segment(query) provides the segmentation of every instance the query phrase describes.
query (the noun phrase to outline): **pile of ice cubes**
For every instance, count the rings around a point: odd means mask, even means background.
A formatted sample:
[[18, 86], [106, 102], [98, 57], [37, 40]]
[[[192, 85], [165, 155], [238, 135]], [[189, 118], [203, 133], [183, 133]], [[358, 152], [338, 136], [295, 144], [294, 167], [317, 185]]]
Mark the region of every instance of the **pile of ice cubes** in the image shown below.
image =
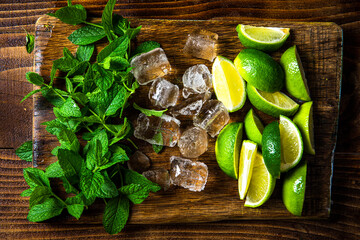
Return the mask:
[[[182, 157], [172, 156], [170, 160], [170, 173], [165, 169], [158, 169], [142, 171], [144, 176], [167, 189], [172, 184], [186, 188], [192, 191], [202, 191], [207, 183], [208, 169], [204, 163], [185, 158], [196, 158], [206, 152], [208, 145], [208, 134], [212, 137], [217, 136], [222, 128], [227, 124], [230, 118], [228, 112], [222, 102], [215, 99], [211, 99], [212, 77], [211, 73], [205, 64], [198, 64], [190, 67], [182, 75], [183, 89], [166, 79], [167, 75], [172, 69], [165, 52], [161, 47], [148, 52], [138, 55], [131, 61], [132, 73], [140, 85], [152, 84], [147, 96], [153, 106], [162, 109], [170, 108], [166, 113], [159, 117], [155, 116], [149, 116], [143, 113], [139, 113], [134, 132], [134, 136], [151, 144], [173, 147], [177, 144]], [[204, 30], [196, 30], [189, 34], [183, 52], [195, 57], [213, 61], [216, 56], [216, 50], [217, 34]], [[176, 118], [185, 116], [193, 119], [193, 126], [189, 127], [181, 132], [181, 121]], [[141, 157], [142, 161], [143, 156], [137, 152], [137, 158]], [[130, 167], [138, 164], [130, 163]], [[183, 100], [179, 101], [182, 94]]]

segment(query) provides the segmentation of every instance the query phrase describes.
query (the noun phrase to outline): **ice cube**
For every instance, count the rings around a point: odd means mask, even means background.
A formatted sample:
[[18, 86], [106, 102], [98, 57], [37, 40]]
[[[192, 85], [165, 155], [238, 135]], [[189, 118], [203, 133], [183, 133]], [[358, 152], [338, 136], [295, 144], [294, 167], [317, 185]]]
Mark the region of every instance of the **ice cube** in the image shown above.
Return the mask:
[[145, 85], [150, 82], [169, 73], [171, 69], [170, 64], [164, 51], [162, 48], [157, 48], [148, 52], [140, 54], [132, 59], [130, 64], [133, 68], [131, 72], [132, 72], [135, 78], [140, 85]]
[[139, 173], [141, 173], [148, 170], [150, 167], [150, 160], [145, 154], [140, 151], [136, 151], [130, 158], [129, 161], [127, 161], [128, 168]]
[[158, 184], [162, 187], [164, 191], [168, 190], [170, 186], [170, 178], [169, 171], [163, 168], [159, 168], [157, 169], [149, 170], [145, 172], [142, 173], [142, 175], [146, 177], [149, 180]]
[[170, 114], [175, 117], [179, 116], [193, 116], [197, 115], [201, 108], [203, 104], [206, 100], [210, 99], [211, 95], [211, 94], [208, 90], [206, 93], [193, 95], [187, 99], [186, 99], [180, 103], [169, 109]]
[[166, 108], [176, 105], [179, 94], [179, 88], [178, 86], [173, 84], [165, 79], [161, 78], [157, 78], [152, 84], [148, 94], [148, 96], [150, 100], [153, 105], [163, 107], [161, 108]]
[[220, 130], [227, 124], [230, 119], [229, 114], [223, 103], [220, 101], [212, 99], [205, 102], [202, 107], [197, 116], [195, 116], [194, 121], [193, 120], [194, 125], [204, 129], [208, 132], [211, 137], [214, 137], [219, 134]]
[[206, 65], [202, 64], [198, 64], [191, 67], [186, 70], [182, 77], [183, 85], [184, 85], [183, 94], [184, 98], [187, 98], [190, 94], [195, 93], [195, 94], [204, 93], [209, 89], [212, 87], [212, 76], [209, 70]]
[[216, 52], [215, 47], [216, 44], [218, 39], [218, 35], [215, 33], [202, 29], [198, 29], [188, 35], [187, 41], [183, 50], [185, 53], [190, 55], [194, 57], [208, 60], [212, 62], [216, 56]]
[[173, 156], [170, 159], [171, 168], [170, 169], [170, 178], [172, 184], [186, 188], [192, 191], [202, 191], [205, 187], [207, 181], [208, 175], [208, 169], [207, 165], [201, 162], [197, 161], [193, 161], [184, 158]]
[[173, 147], [175, 146], [180, 136], [180, 121], [173, 117], [164, 114], [160, 117], [152, 116], [147, 116], [141, 112], [137, 119], [136, 126], [134, 132], [134, 136], [139, 139], [149, 142], [151, 144], [161, 145]]
[[208, 142], [207, 133], [204, 129], [197, 127], [193, 126], [183, 132], [179, 140], [178, 144], [180, 152], [184, 157], [191, 158], [196, 158], [203, 154], [207, 149], [208, 145]]

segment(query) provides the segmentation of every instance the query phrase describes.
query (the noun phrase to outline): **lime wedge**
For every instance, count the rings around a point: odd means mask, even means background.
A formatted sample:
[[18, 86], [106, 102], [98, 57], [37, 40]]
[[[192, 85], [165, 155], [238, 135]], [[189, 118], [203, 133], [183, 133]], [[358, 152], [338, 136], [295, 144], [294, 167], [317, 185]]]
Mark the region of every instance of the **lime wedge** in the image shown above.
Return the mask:
[[285, 172], [296, 166], [300, 161], [302, 157], [303, 153], [303, 143], [301, 134], [297, 126], [286, 116], [280, 115], [279, 126], [280, 131], [281, 147], [281, 160], [280, 171]]
[[232, 112], [236, 111], [240, 109], [244, 106], [246, 98], [246, 87], [245, 82], [235, 67], [232, 61], [226, 58], [221, 56], [217, 56], [213, 64], [212, 69], [213, 81], [213, 85], [217, 99], [223, 103], [228, 111]]
[[243, 49], [237, 56], [234, 61], [236, 67], [240, 74], [244, 79], [248, 83], [263, 91], [269, 92], [273, 92], [278, 91], [283, 88], [284, 84], [285, 78], [284, 72], [280, 64], [275, 61], [271, 56], [265, 53], [255, 49]]
[[270, 197], [275, 187], [276, 180], [268, 171], [265, 165], [262, 155], [258, 152], [256, 155], [254, 162], [253, 171], [244, 206], [253, 208], [258, 207], [265, 203]]
[[300, 163], [296, 168], [292, 169], [287, 173], [285, 174], [282, 192], [282, 196], [283, 202], [288, 211], [297, 216], [301, 216], [302, 212], [305, 194], [306, 182], [307, 164], [304, 160], [304, 162]]
[[264, 127], [260, 119], [256, 115], [253, 110], [254, 109], [250, 109], [248, 113], [246, 115], [244, 121], [244, 126], [246, 134], [248, 138], [249, 139], [255, 142], [260, 146], [262, 146], [262, 134]]
[[276, 178], [280, 176], [281, 154], [281, 142], [279, 124], [277, 121], [273, 121], [264, 128], [262, 139], [262, 151], [265, 164], [267, 169], [273, 177], [277, 177]]
[[241, 200], [245, 199], [246, 193], [247, 193], [252, 174], [253, 165], [257, 150], [257, 144], [249, 140], [243, 140], [240, 155], [239, 166], [238, 187], [239, 195]]
[[314, 133], [313, 126], [313, 102], [311, 101], [302, 104], [299, 110], [296, 114], [293, 119], [293, 122], [298, 126], [303, 138], [304, 144], [304, 151], [309, 154], [315, 155]]
[[285, 83], [287, 91], [293, 96], [298, 99], [305, 101], [309, 101], [311, 100], [307, 82], [301, 60], [295, 45], [285, 51], [281, 57], [280, 63], [284, 70], [285, 74]]
[[229, 176], [235, 179], [238, 179], [240, 149], [242, 140], [243, 130], [243, 123], [238, 122], [234, 122], [225, 126], [221, 131], [217, 138], [215, 146], [215, 153], [217, 162], [222, 171]]
[[279, 117], [281, 115], [290, 116], [294, 115], [299, 107], [299, 105], [286, 95], [284, 93], [280, 92], [269, 93], [257, 89], [248, 83], [247, 88], [248, 97], [250, 101], [256, 108], [265, 113], [275, 117]]
[[236, 28], [240, 40], [243, 45], [248, 48], [253, 48], [264, 51], [275, 51], [283, 45], [290, 34], [290, 28], [266, 27], [258, 27], [246, 25], [239, 24]]

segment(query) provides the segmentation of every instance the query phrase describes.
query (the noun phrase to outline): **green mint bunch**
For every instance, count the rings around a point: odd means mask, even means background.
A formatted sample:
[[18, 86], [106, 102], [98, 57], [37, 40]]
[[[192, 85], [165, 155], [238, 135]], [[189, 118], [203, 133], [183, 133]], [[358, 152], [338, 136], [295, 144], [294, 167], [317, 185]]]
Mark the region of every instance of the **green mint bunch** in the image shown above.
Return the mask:
[[[123, 143], [134, 143], [128, 138], [132, 136], [133, 128], [131, 124], [123, 114], [130, 106], [127, 101], [139, 86], [131, 73], [130, 61], [131, 57], [151, 50], [160, 46], [155, 42], [149, 41], [138, 46], [135, 50], [131, 51], [131, 40], [139, 33], [141, 26], [132, 29], [128, 20], [113, 13], [116, 0], [109, 0], [104, 9], [101, 23], [96, 24], [88, 22], [86, 9], [81, 5], [74, 5], [68, 0], [68, 5], [49, 15], [56, 17], [65, 23], [74, 25], [83, 24], [79, 29], [74, 31], [68, 38], [72, 43], [79, 45], [74, 56], [67, 48], [63, 48], [63, 57], [54, 61], [50, 75], [46, 80], [36, 72], [28, 72], [25, 79], [38, 87], [25, 96], [23, 101], [32, 95], [39, 92], [53, 105], [54, 120], [42, 123], [48, 132], [56, 136], [60, 145], [52, 150], [52, 154], [56, 156], [58, 160], [47, 167], [45, 171], [34, 168], [24, 168], [24, 177], [29, 186], [20, 196], [30, 197], [28, 220], [34, 222], [40, 222], [59, 215], [66, 209], [69, 214], [79, 219], [85, 209], [92, 205], [97, 198], [102, 198], [106, 204], [103, 217], [103, 224], [106, 231], [111, 234], [115, 234], [121, 231], [125, 225], [129, 216], [130, 202], [134, 204], [140, 204], [148, 197], [149, 193], [160, 190], [160, 186], [148, 180], [140, 174], [126, 168], [124, 163], [129, 160], [130, 148]], [[32, 142], [28, 141], [19, 147], [15, 152], [19, 157], [28, 161], [32, 161]], [[97, 56], [93, 56], [96, 42], [106, 37], [110, 43], [99, 52]], [[66, 197], [54, 190], [51, 185], [52, 179], [57, 179], [61, 181]], [[136, 105], [136, 109], [155, 115], [163, 113], [144, 109]], [[58, 88], [59, 82], [63, 82], [64, 86]], [[80, 144], [81, 137], [86, 144]]]

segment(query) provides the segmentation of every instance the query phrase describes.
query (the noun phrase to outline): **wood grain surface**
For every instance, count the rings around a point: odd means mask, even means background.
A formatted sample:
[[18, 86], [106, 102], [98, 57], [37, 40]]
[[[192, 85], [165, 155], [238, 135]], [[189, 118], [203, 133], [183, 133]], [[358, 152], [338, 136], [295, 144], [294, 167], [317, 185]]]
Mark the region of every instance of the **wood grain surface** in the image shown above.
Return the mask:
[[[292, 23], [256, 22], [242, 21], [241, 23], [252, 25], [275, 26], [291, 27], [291, 34], [285, 45], [279, 51], [273, 52], [273, 57], [278, 60], [283, 52], [292, 45], [297, 45], [305, 70], [312, 99], [314, 103], [314, 120], [316, 155], [312, 156], [304, 154], [304, 158], [308, 163], [307, 186], [303, 217], [312, 218], [328, 217], [330, 212], [330, 192], [333, 157], [336, 139], [339, 102], [342, 56], [342, 31], [337, 25], [329, 23]], [[173, 188], [153, 194], [142, 204], [133, 206], [129, 223], [150, 223], [206, 222], [230, 219], [255, 219], [294, 218], [283, 205], [281, 195], [281, 181], [277, 181], [277, 186], [273, 195], [268, 202], [261, 207], [255, 209], [243, 207], [244, 201], [238, 200], [237, 182], [225, 175], [217, 165], [214, 150], [216, 138], [209, 138], [209, 144], [208, 151], [196, 160], [206, 163], [209, 169], [209, 177], [205, 190], [199, 193], [195, 193], [181, 188]], [[130, 19], [134, 26], [142, 25], [142, 29], [135, 41], [139, 43], [150, 40], [159, 42], [167, 55], [172, 67], [172, 73], [165, 78], [175, 83], [181, 83], [181, 77], [187, 68], [196, 64], [204, 63], [211, 69], [211, 62], [186, 56], [181, 50], [185, 44], [187, 35], [195, 29], [205, 29], [217, 33], [219, 37], [217, 48], [217, 54], [233, 60], [243, 47], [239, 42], [235, 28], [239, 22], [228, 20], [196, 21], [170, 20], [152, 20]], [[44, 16], [36, 22], [35, 71], [47, 79], [51, 71], [52, 61], [62, 56], [62, 47], [66, 47], [75, 53], [76, 47], [67, 38], [76, 28], [63, 23], [52, 17]], [[52, 150], [58, 143], [56, 137], [46, 132], [44, 127], [41, 123], [53, 119], [52, 106], [39, 94], [34, 99], [34, 130], [33, 134], [34, 150], [34, 166], [44, 169], [57, 159], [50, 154]], [[140, 150], [150, 157], [153, 168], [162, 167], [169, 169], [169, 157], [181, 155], [177, 147], [172, 148], [168, 147], [158, 155], [154, 152], [151, 145], [143, 141], [134, 139]], [[143, 107], [153, 108], [148, 98], [149, 86], [141, 86], [132, 100]], [[80, 221], [101, 223], [101, 217], [95, 217], [102, 214], [102, 205], [94, 207], [89, 216], [85, 214]], [[252, 107], [248, 101], [242, 110], [231, 114], [231, 122], [243, 122], [246, 113]], [[257, 115], [267, 124], [275, 119], [257, 111]], [[128, 117], [135, 122], [138, 112], [134, 110], [128, 113]], [[184, 118], [182, 122], [182, 129], [192, 124], [191, 120]]]
[[[129, 225], [119, 235], [109, 236], [100, 224], [72, 223], [31, 223], [26, 220], [28, 208], [28, 200], [18, 195], [28, 187], [22, 177], [22, 169], [32, 164], [19, 160], [15, 155], [13, 149], [19, 146], [22, 142], [31, 138], [32, 126], [32, 100], [19, 104], [24, 94], [30, 91], [32, 86], [26, 82], [25, 73], [33, 68], [33, 55], [26, 53], [23, 26], [28, 32], [35, 33], [35, 21], [44, 13], [53, 12], [68, 3], [64, 0], [49, 0], [45, 1], [33, 0], [3, 0], [0, 4], [0, 114], [1, 121], [0, 128], [0, 208], [0, 239], [111, 239], [115, 238], [128, 239], [360, 239], [360, 233], [360, 136], [359, 120], [360, 116], [360, 62], [360, 2], [356, 0], [304, 0], [300, 1], [266, 0], [223, 0], [207, 1], [203, 0], [163, 1], [137, 0], [117, 1], [116, 12], [128, 17], [143, 18], [186, 19], [227, 19], [241, 21], [245, 20], [306, 21], [336, 22], [343, 29], [344, 43], [342, 90], [339, 126], [333, 171], [332, 192], [332, 206], [329, 220], [303, 220], [299, 219], [268, 221], [226, 221], [199, 224]], [[90, 14], [99, 17], [107, 1], [82, 0], [81, 3], [89, 10]], [[74, 0], [74, 4], [81, 1]]]

